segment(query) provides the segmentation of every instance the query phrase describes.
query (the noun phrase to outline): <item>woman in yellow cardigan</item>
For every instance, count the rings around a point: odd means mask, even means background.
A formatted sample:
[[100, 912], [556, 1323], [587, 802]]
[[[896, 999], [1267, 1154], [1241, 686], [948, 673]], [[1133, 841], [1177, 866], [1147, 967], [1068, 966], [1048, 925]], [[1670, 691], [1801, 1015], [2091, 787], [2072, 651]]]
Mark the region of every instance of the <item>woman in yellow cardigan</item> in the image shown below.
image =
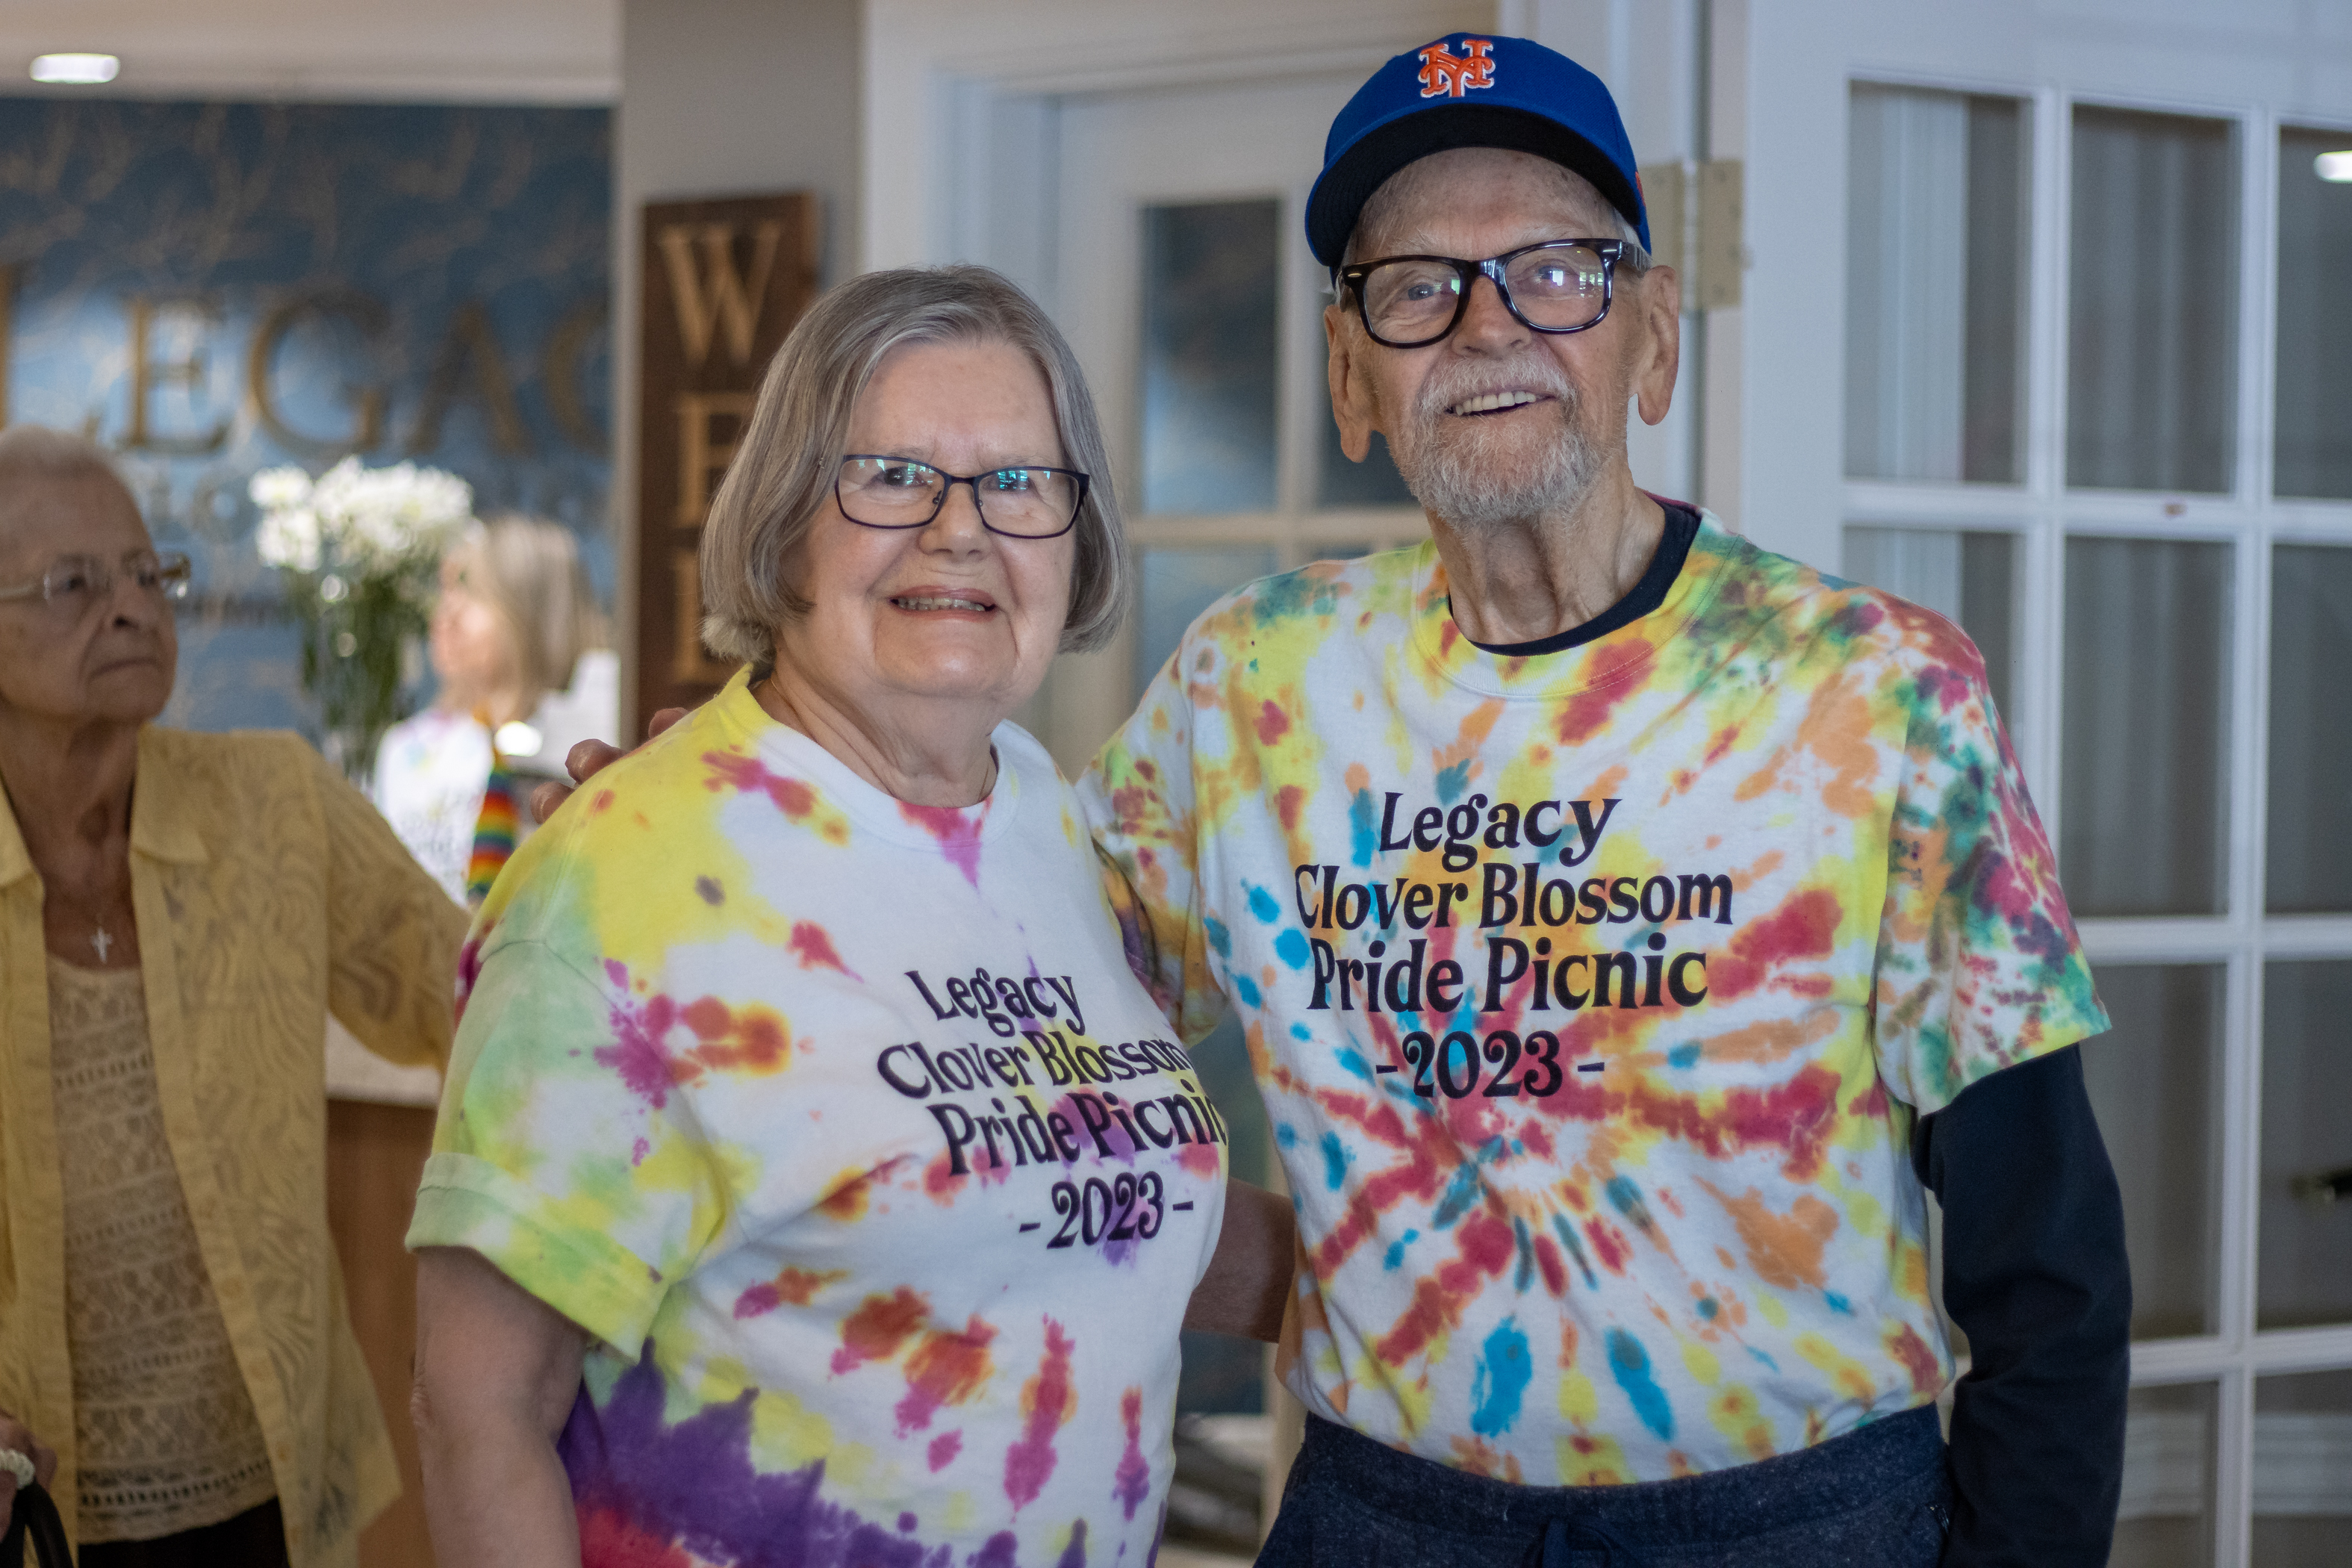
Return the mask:
[[171, 692], [177, 653], [170, 600], [185, 592], [185, 558], [157, 556], [131, 498], [97, 447], [74, 437], [22, 426], [0, 433], [0, 1523], [26, 1470], [48, 1482], [85, 1568], [209, 1563], [351, 1564], [360, 1528], [399, 1491], [383, 1418], [350, 1327], [325, 1213], [322, 1041], [330, 1011], [377, 1053], [402, 1063], [446, 1059], [463, 911], [413, 862], [363, 797], [289, 734], [194, 734], [153, 726]]

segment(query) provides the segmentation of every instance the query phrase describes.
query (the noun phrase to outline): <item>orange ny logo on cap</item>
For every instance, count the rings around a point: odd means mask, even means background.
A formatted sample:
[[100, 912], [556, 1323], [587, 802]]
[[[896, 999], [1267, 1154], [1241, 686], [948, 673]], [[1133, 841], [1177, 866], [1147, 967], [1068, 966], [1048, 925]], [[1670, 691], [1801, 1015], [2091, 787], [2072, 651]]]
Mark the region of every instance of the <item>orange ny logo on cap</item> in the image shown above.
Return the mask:
[[1492, 41], [1481, 38], [1465, 38], [1462, 56], [1454, 56], [1440, 43], [1418, 53], [1423, 68], [1418, 75], [1423, 99], [1439, 96], [1463, 97], [1466, 89], [1492, 88], [1494, 62], [1490, 57]]

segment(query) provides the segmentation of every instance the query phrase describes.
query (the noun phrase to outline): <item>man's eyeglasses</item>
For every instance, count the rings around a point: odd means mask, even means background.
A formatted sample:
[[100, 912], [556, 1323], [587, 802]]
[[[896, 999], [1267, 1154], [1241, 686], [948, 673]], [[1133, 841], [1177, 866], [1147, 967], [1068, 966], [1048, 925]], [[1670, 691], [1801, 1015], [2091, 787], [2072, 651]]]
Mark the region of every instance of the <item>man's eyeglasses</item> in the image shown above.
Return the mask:
[[1010, 467], [971, 476], [951, 475], [910, 458], [881, 455], [852, 455], [843, 458], [835, 487], [838, 505], [846, 520], [868, 528], [890, 530], [925, 527], [939, 516], [950, 490], [958, 483], [971, 486], [983, 527], [1002, 536], [1031, 539], [1052, 538], [1070, 531], [1087, 493], [1090, 476], [1075, 470], [1041, 467]]
[[1505, 306], [1519, 322], [1536, 331], [1561, 335], [1598, 325], [1607, 315], [1612, 298], [1615, 266], [1631, 249], [1624, 240], [1565, 237], [1543, 241], [1483, 260], [1417, 255], [1386, 258], [1339, 269], [1341, 294], [1352, 291], [1365, 329], [1376, 342], [1393, 348], [1419, 348], [1450, 336], [1463, 319], [1475, 281], [1482, 275], [1492, 279]]
[[124, 556], [117, 568], [87, 554], [58, 557], [37, 582], [0, 589], [0, 602], [37, 599], [63, 618], [78, 620], [94, 606], [110, 602], [119, 577], [128, 576], [141, 591], [161, 600], [182, 600], [189, 590], [193, 568], [187, 556], [176, 552], [163, 555], [147, 550]]

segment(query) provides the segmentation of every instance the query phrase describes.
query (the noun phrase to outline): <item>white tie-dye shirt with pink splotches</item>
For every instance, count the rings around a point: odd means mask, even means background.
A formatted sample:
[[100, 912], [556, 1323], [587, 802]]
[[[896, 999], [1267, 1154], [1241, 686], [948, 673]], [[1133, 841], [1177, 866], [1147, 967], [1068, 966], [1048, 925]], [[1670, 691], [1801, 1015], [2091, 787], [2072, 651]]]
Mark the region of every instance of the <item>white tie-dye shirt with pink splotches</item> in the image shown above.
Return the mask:
[[989, 799], [968, 810], [912, 808], [872, 788], [803, 736], [770, 720], [739, 679], [681, 725], [602, 774], [514, 858], [480, 912], [461, 971], [463, 1020], [410, 1244], [468, 1247], [595, 1337], [562, 1450], [578, 1508], [584, 1564], [925, 1568], [1148, 1564], [1171, 1475], [1180, 1321], [1220, 1226], [1226, 1154], [1222, 1121], [1125, 958], [1073, 793], [1033, 739], [1008, 724], [994, 735], [1001, 776]]

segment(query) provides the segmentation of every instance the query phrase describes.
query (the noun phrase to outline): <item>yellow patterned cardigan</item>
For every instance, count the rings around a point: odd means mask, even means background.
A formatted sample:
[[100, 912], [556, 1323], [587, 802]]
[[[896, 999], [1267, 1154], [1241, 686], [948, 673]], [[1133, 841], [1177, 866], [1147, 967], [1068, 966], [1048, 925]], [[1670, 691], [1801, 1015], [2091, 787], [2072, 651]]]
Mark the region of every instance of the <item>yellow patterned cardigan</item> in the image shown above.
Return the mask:
[[[400, 1492], [383, 1418], [352, 1332], [325, 1211], [323, 1037], [330, 1011], [374, 1052], [399, 1063], [446, 1062], [464, 911], [415, 864], [367, 801], [296, 736], [279, 733], [202, 734], [150, 727], [140, 737], [130, 854], [146, 1008], [167, 1140], [238, 1363], [267, 1441], [294, 1568], [355, 1563], [359, 1530]], [[6, 802], [0, 800], [0, 1403], [60, 1453], [56, 1491], [70, 1530], [76, 1464], [66, 1318], [62, 1203], [53, 1111], [41, 886]]]

